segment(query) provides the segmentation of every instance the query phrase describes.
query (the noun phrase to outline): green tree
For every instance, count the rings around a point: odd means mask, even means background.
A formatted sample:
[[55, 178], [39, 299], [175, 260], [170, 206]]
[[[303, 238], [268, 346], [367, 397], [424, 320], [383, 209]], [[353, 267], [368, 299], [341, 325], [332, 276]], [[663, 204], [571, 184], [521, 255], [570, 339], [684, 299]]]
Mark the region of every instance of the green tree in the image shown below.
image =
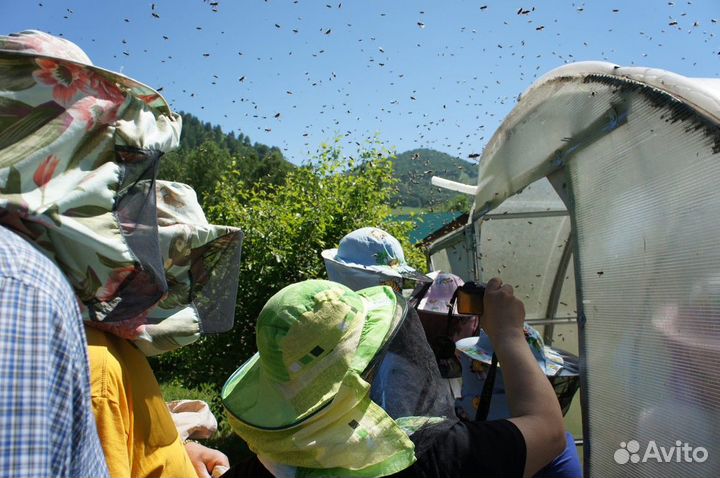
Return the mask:
[[255, 321], [261, 309], [270, 296], [287, 285], [305, 279], [326, 277], [320, 251], [336, 246], [344, 235], [359, 227], [374, 226], [387, 230], [400, 240], [411, 264], [422, 269], [425, 262], [421, 252], [410, 245], [406, 237], [412, 226], [410, 222], [393, 222], [388, 220], [391, 212], [388, 202], [396, 192], [396, 181], [393, 177], [391, 155], [378, 144], [371, 144], [354, 159], [343, 155], [337, 144], [322, 146], [316, 160], [288, 172], [282, 185], [246, 184], [235, 170], [231, 172], [214, 192], [216, 202], [207, 210], [209, 221], [241, 227], [245, 234], [234, 329], [228, 333], [203, 338], [199, 343], [160, 358], [157, 370], [161, 380], [180, 377], [187, 387], [209, 382], [218, 389], [235, 369], [255, 352]]
[[266, 152], [265, 156], [255, 162], [254, 167], [246, 176], [239, 176], [265, 184], [272, 184], [277, 185], [281, 184], [287, 174], [293, 167], [284, 159], [280, 150], [273, 148]]
[[225, 134], [220, 126], [204, 123], [191, 114], [182, 114], [183, 125], [179, 149], [165, 155], [160, 164], [159, 178], [187, 183], [194, 188], [201, 203], [205, 207], [215, 203], [214, 192], [223, 179], [228, 177], [239, 178], [246, 184], [282, 184], [285, 175], [295, 167], [284, 158], [280, 149], [257, 143], [251, 145], [249, 138], [241, 133], [236, 137], [234, 133]]
[[161, 162], [159, 177], [189, 184], [194, 188], [200, 201], [205, 205], [205, 199], [208, 194], [214, 191], [217, 185], [223, 178], [236, 164], [229, 152], [213, 141], [206, 141], [199, 146], [188, 151], [182, 150], [170, 152]]
[[462, 194], [464, 195], [459, 195], [439, 205], [436, 210], [440, 212], [455, 212], [455, 211], [464, 213], [469, 211], [472, 205], [472, 201], [470, 196]]

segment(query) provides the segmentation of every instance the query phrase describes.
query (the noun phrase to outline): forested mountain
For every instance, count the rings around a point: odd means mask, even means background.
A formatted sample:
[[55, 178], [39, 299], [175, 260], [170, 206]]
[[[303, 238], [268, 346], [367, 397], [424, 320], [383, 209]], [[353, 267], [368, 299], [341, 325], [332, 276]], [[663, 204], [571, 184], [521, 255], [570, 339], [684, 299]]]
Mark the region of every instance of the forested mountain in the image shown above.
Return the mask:
[[192, 149], [202, 145], [206, 141], [212, 141], [222, 148], [226, 149], [233, 155], [245, 156], [251, 154], [251, 150], [255, 151], [257, 159], [262, 160], [269, 155], [278, 155], [282, 158], [282, 154], [279, 148], [269, 146], [259, 143], [252, 143], [249, 137], [241, 133], [236, 137], [234, 132], [225, 133], [219, 125], [213, 125], [202, 121], [193, 115], [188, 113], [180, 113], [183, 120], [183, 125], [180, 143], [180, 148]]
[[221, 182], [223, 177], [232, 171], [238, 172], [234, 178], [250, 183], [261, 182], [276, 184], [282, 183], [287, 172], [295, 166], [284, 159], [282, 153], [278, 148], [251, 142], [249, 137], [242, 134], [236, 136], [234, 132], [226, 133], [218, 126], [203, 122], [191, 114], [181, 113], [183, 124], [179, 149], [166, 154], [161, 161], [159, 179], [170, 179], [190, 184], [196, 191], [202, 204], [208, 202], [206, 196], [213, 192], [217, 184]]
[[445, 209], [449, 201], [467, 196], [442, 189], [432, 186], [430, 182], [432, 176], [438, 176], [448, 179], [468, 184], [475, 184], [477, 180], [478, 168], [477, 164], [466, 161], [435, 150], [427, 149], [416, 149], [400, 153], [394, 161], [394, 174], [399, 180], [399, 191], [396, 199], [401, 206], [423, 208], [437, 208], [442, 205]]
[[[207, 205], [213, 203], [212, 194], [225, 177], [250, 184], [257, 183], [282, 184], [288, 171], [296, 167], [283, 158], [280, 148], [252, 142], [245, 134], [225, 133], [220, 126], [203, 122], [192, 114], [182, 113], [183, 125], [179, 149], [165, 155], [161, 162], [159, 178], [184, 182], [194, 187], [202, 204]], [[467, 209], [467, 196], [433, 187], [429, 179], [434, 175], [461, 182], [473, 184], [477, 181], [477, 165], [435, 150], [427, 149], [415, 149], [398, 154], [394, 162], [394, 176], [399, 179], [398, 193], [392, 200], [395, 206], [429, 209]]]

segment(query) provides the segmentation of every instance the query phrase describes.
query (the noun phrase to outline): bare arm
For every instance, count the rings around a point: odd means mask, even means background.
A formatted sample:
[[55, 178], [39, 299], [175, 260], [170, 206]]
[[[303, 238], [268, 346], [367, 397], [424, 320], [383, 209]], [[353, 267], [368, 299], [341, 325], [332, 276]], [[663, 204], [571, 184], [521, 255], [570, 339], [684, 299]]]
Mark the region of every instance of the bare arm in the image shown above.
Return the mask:
[[525, 440], [527, 450], [524, 476], [528, 477], [533, 475], [562, 452], [565, 446], [564, 426], [562, 414], [556, 397], [551, 385], [538, 366], [526, 342], [522, 328], [525, 315], [523, 303], [514, 296], [512, 287], [493, 277], [487, 284], [484, 301], [485, 312], [481, 319], [481, 325], [490, 338], [502, 369], [512, 421], [521, 432]]

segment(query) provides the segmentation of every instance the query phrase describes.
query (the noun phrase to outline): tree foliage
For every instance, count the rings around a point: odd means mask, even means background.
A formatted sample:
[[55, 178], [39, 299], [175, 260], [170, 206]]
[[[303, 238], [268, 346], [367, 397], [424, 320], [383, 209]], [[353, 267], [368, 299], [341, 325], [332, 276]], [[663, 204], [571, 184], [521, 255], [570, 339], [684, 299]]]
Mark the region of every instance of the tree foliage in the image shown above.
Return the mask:
[[236, 137], [233, 132], [225, 134], [220, 127], [205, 123], [190, 114], [182, 114], [183, 126], [179, 149], [166, 154], [162, 159], [158, 178], [182, 182], [191, 185], [195, 190], [203, 207], [216, 203], [213, 192], [222, 179], [230, 174], [235, 173], [248, 184], [281, 184], [288, 171], [294, 168], [283, 156], [278, 148], [256, 143], [251, 145], [250, 138], [241, 133]]
[[462, 194], [454, 197], [443, 203], [438, 205], [434, 210], [441, 212], [459, 212], [463, 213], [469, 211], [472, 205], [472, 201], [470, 196]]
[[287, 285], [307, 279], [327, 277], [320, 251], [336, 246], [343, 236], [355, 229], [366, 226], [380, 227], [395, 235], [402, 243], [409, 263], [419, 268], [424, 268], [424, 255], [408, 243], [407, 236], [412, 224], [388, 221], [391, 211], [389, 200], [396, 193], [397, 183], [392, 174], [393, 165], [390, 154], [378, 144], [371, 144], [354, 158], [344, 156], [337, 144], [322, 146], [316, 159], [288, 172], [282, 184], [267, 184], [249, 183], [235, 168], [231, 168], [213, 191], [213, 204], [206, 210], [210, 222], [239, 226], [245, 233], [234, 328], [231, 332], [202, 339], [199, 343], [160, 358], [158, 372], [161, 378], [180, 377], [186, 385], [192, 386], [208, 382], [219, 387], [235, 369], [255, 352], [255, 321], [261, 309], [270, 296]]

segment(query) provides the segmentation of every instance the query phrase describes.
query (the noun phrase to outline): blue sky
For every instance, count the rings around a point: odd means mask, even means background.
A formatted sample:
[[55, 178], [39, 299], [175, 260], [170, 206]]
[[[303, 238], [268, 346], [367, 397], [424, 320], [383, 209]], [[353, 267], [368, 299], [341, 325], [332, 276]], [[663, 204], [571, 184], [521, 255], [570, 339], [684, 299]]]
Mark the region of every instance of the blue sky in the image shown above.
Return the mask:
[[249, 136], [254, 141], [280, 147], [288, 159], [299, 164], [321, 144], [343, 134], [350, 154], [358, 144], [376, 136], [399, 152], [418, 147], [434, 148], [462, 158], [481, 150], [520, 95], [538, 76], [565, 63], [584, 60], [603, 60], [622, 65], [652, 66], [699, 78], [720, 76], [720, 4], [719, 0], [649, 1], [482, 1], [260, 0], [227, 1], [175, 0], [104, 2], [84, 0], [27, 0], [0, 3], [2, 34], [33, 28], [64, 35], [85, 50], [96, 65], [120, 72], [162, 90], [174, 109], [189, 112], [203, 120]]

